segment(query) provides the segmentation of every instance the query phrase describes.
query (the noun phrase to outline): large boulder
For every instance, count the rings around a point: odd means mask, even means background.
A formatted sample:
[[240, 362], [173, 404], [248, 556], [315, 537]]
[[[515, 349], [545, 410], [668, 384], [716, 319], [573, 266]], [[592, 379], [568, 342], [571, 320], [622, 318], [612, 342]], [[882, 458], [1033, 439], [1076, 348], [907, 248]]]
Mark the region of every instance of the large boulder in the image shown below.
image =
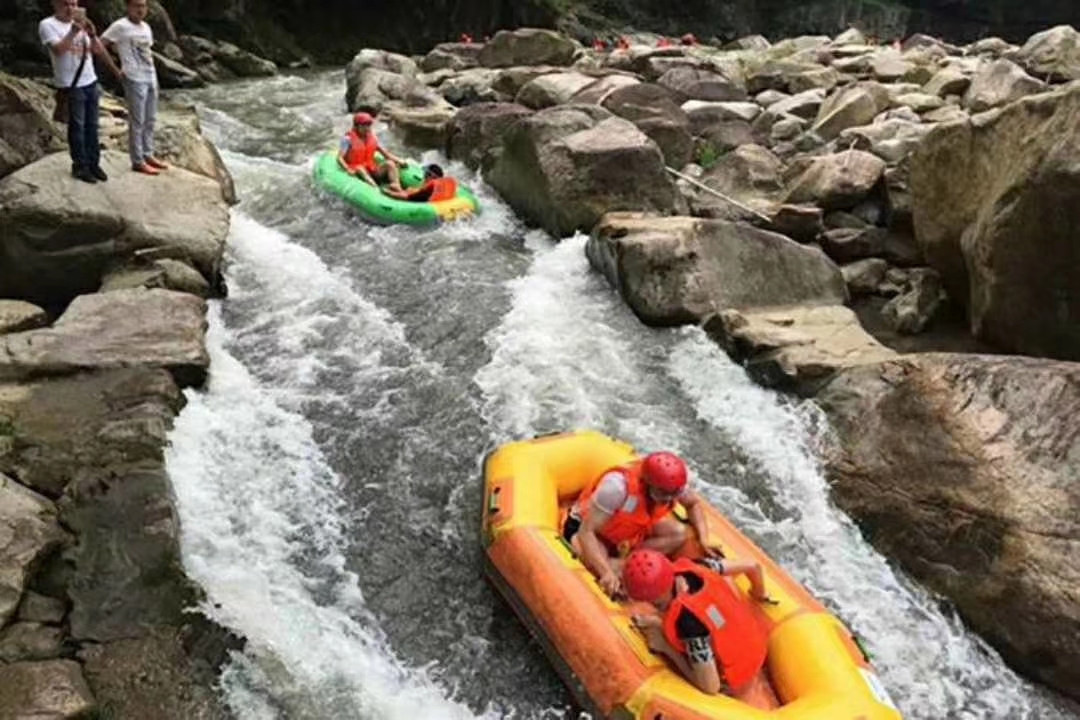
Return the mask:
[[503, 135], [517, 121], [532, 114], [531, 110], [519, 105], [508, 103], [479, 103], [464, 108], [454, 115], [450, 123], [447, 140], [446, 153], [452, 159], [463, 161], [469, 168], [476, 170], [487, 164], [486, 160], [502, 146]]
[[567, 103], [575, 94], [596, 82], [596, 78], [591, 76], [576, 72], [542, 74], [522, 87], [515, 98], [515, 102], [526, 107], [537, 110]]
[[1060, 81], [1080, 80], [1080, 32], [1068, 25], [1061, 25], [1032, 35], [1012, 58], [1033, 75]]
[[1076, 228], [1080, 226], [1080, 138], [1076, 131], [1080, 118], [1080, 86], [1023, 99], [984, 122], [965, 121], [938, 126], [923, 142], [911, 157], [911, 182], [916, 237], [928, 262], [941, 273], [949, 296], [966, 306], [973, 332], [980, 338], [1013, 352], [1064, 358], [1080, 358], [1080, 262], [1076, 261]]
[[889, 92], [879, 83], [867, 82], [848, 86], [831, 95], [822, 103], [812, 129], [817, 135], [826, 140], [833, 140], [846, 128], [868, 124], [881, 112], [887, 109], [890, 104]]
[[922, 91], [927, 94], [944, 98], [950, 96], [963, 95], [971, 85], [971, 75], [956, 67], [949, 66], [941, 69], [923, 86]]
[[355, 55], [346, 67], [346, 81], [350, 86], [366, 69], [375, 69], [408, 77], [416, 77], [419, 73], [419, 67], [415, 61], [406, 56], [378, 49], [365, 48]]
[[70, 660], [52, 660], [43, 662], [23, 662], [11, 664], [0, 664], [0, 717], [16, 719], [28, 718], [47, 718], [51, 720], [75, 720], [88, 717], [96, 710], [96, 703], [84, 678], [79, 664]]
[[419, 148], [444, 149], [449, 135], [451, 122], [457, 111], [449, 105], [423, 108], [392, 107], [386, 112], [390, 123], [400, 135], [405, 144]]
[[620, 74], [611, 74], [598, 79], [574, 95], [569, 102], [575, 104], [595, 104], [602, 105], [610, 95], [621, 88], [639, 84], [640, 80], [632, 76]]
[[689, 119], [680, 107], [674, 92], [667, 88], [649, 83], [640, 83], [619, 88], [610, 93], [602, 102], [602, 106], [619, 116], [632, 122], [659, 146], [668, 167], [681, 167], [690, 161], [693, 148]]
[[88, 185], [70, 177], [70, 159], [64, 154], [51, 154], [0, 181], [0, 296], [22, 298], [50, 309], [61, 307], [78, 295], [97, 290], [106, 271], [142, 250], [151, 248], [193, 264], [213, 287], [219, 287], [221, 263], [230, 220], [219, 183], [176, 167], [150, 181], [132, 172], [126, 154], [110, 151], [103, 154], [102, 166], [112, 176], [108, 183]]
[[[52, 502], [0, 473], [0, 627], [4, 626], [14, 615], [19, 605], [27, 582], [42, 560], [65, 539], [58, 523], [57, 512]], [[11, 431], [0, 425], [0, 432], [8, 436]]]
[[140, 367], [161, 367], [171, 370], [183, 385], [200, 385], [205, 378], [209, 360], [205, 347], [205, 301], [191, 294], [162, 290], [137, 289], [86, 295], [76, 298], [53, 327], [0, 336], [0, 382], [74, 373], [97, 368]]
[[570, 39], [553, 31], [533, 28], [522, 28], [513, 31], [501, 30], [484, 45], [479, 54], [479, 62], [483, 67], [500, 68], [528, 65], [543, 65], [568, 66], [573, 62], [576, 46]]
[[197, 110], [192, 106], [167, 105], [160, 108], [155, 127], [155, 149], [158, 155], [175, 166], [215, 180], [221, 187], [222, 198], [231, 205], [238, 202], [234, 181], [217, 148], [202, 133]]
[[64, 149], [64, 140], [59, 128], [51, 119], [53, 104], [50, 91], [46, 86], [0, 72], [0, 178], [50, 153]]
[[882, 178], [886, 165], [879, 157], [861, 150], [850, 150], [845, 152], [820, 156], [813, 159], [805, 170], [791, 185], [787, 198], [788, 203], [813, 203], [826, 210], [845, 209], [854, 207], [874, 189]]
[[493, 86], [498, 76], [498, 71], [484, 68], [473, 68], [447, 79], [438, 85], [437, 89], [439, 94], [448, 102], [458, 107], [484, 102], [496, 102], [501, 98], [500, 94]]
[[436, 46], [420, 61], [420, 68], [424, 73], [429, 73], [444, 69], [459, 71], [477, 67], [479, 63], [479, 57], [482, 45], [474, 43], [443, 43]]
[[439, 106], [446, 102], [437, 91], [425, 85], [416, 77], [412, 75], [396, 73], [374, 67], [368, 67], [355, 74], [348, 75], [346, 102], [349, 112], [365, 111], [376, 114], [395, 103], [413, 107]]
[[1080, 572], [1075, 549], [1080, 540], [1080, 364], [1013, 357], [966, 355], [916, 355], [842, 372], [817, 397], [840, 441], [827, 461], [833, 496], [839, 505], [858, 520], [867, 538], [886, 555], [900, 562], [908, 572], [951, 600], [971, 627], [984, 636], [1017, 669], [1074, 697], [1080, 696], [1080, 607], [1076, 600]]
[[986, 65], [977, 72], [963, 98], [964, 107], [973, 112], [979, 112], [1010, 103], [1025, 96], [1040, 92], [1046, 88], [1044, 83], [1030, 76], [1014, 63], [1008, 60], [1000, 60]]
[[869, 125], [848, 128], [840, 134], [840, 146], [871, 152], [890, 164], [897, 164], [912, 152], [932, 129], [932, 125], [912, 122], [896, 118], [879, 121]]
[[708, 317], [704, 323], [705, 332], [736, 361], [744, 365], [752, 378], [761, 385], [795, 392], [802, 395], [811, 395], [837, 371], [857, 365], [878, 362], [894, 357], [896, 353], [882, 345], [863, 329], [853, 310], [841, 305], [811, 305], [746, 309], [727, 309]]
[[683, 100], [722, 101], [743, 101], [747, 99], [746, 90], [737, 83], [720, 74], [704, 68], [684, 67], [674, 67], [657, 79], [657, 84], [676, 92]]
[[632, 124], [596, 106], [572, 105], [546, 109], [512, 124], [504, 134], [500, 155], [483, 177], [529, 222], [540, 226], [558, 238], [579, 230], [590, 230], [605, 212], [612, 210], [638, 210], [670, 212], [676, 203], [675, 189], [665, 170], [663, 157], [657, 145]]
[[[739, 147], [721, 157], [702, 175], [701, 184], [759, 212], [772, 213], [783, 196], [783, 163], [768, 149], [755, 144], [747, 144]], [[691, 207], [695, 214], [705, 217], [735, 219], [743, 217], [742, 212], [728, 201], [699, 188], [693, 188], [690, 197]]]
[[706, 316], [727, 308], [742, 308], [789, 304], [836, 304], [846, 301], [846, 291], [840, 270], [818, 250], [800, 245], [785, 237], [742, 223], [686, 217], [653, 217], [635, 213], [608, 213], [595, 228], [586, 247], [591, 265], [604, 275], [642, 321], [651, 325], [675, 325], [701, 322]]

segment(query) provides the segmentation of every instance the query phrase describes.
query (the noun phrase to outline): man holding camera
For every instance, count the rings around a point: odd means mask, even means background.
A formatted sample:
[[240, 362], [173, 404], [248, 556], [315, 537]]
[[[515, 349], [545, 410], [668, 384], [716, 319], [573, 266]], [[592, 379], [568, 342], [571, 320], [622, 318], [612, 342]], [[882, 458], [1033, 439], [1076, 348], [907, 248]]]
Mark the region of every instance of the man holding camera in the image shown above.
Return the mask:
[[77, 0], [53, 0], [54, 14], [39, 22], [39, 38], [49, 51], [57, 94], [57, 106], [54, 119], [67, 123], [69, 148], [73, 162], [72, 173], [75, 178], [90, 183], [108, 180], [107, 176], [100, 166], [100, 150], [98, 132], [99, 118], [99, 92], [95, 70], [90, 55], [97, 55], [120, 78], [121, 73], [98, 39], [93, 23], [87, 18], [85, 9], [78, 7]]

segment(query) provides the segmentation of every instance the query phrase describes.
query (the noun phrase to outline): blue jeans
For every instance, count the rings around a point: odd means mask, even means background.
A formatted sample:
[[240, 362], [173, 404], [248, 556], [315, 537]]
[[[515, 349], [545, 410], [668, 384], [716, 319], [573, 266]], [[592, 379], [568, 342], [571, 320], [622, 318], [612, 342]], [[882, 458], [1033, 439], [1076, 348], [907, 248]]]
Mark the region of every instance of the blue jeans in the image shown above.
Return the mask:
[[99, 166], [100, 160], [99, 131], [99, 90], [96, 82], [90, 85], [71, 89], [69, 97], [68, 141], [71, 156], [75, 169], [91, 170]]

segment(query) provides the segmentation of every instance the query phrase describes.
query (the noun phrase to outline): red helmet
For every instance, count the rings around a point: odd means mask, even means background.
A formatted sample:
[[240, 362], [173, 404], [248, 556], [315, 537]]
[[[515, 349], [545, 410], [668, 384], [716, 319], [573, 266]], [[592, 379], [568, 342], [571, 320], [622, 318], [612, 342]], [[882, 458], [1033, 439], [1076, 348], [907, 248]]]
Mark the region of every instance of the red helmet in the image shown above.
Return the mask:
[[687, 468], [683, 460], [673, 453], [667, 452], [654, 452], [645, 457], [643, 463], [643, 478], [648, 485], [662, 492], [674, 494], [679, 492], [686, 486], [688, 474]]
[[370, 126], [374, 123], [374, 119], [372, 115], [366, 112], [357, 112], [353, 118], [353, 122], [355, 125]]
[[657, 600], [672, 588], [674, 580], [674, 570], [671, 561], [660, 552], [649, 549], [635, 550], [625, 562], [623, 570], [623, 582], [627, 593], [634, 601], [653, 602]]

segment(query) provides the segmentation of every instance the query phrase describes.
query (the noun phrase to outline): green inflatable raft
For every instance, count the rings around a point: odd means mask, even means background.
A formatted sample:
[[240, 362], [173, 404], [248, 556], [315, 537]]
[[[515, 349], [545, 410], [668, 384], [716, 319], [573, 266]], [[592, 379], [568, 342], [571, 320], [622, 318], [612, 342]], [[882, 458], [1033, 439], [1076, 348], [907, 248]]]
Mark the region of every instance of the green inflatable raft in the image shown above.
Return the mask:
[[[465, 219], [479, 213], [479, 204], [471, 191], [459, 183], [457, 195], [453, 198], [437, 202], [415, 202], [400, 200], [386, 195], [378, 189], [346, 173], [337, 162], [337, 153], [329, 151], [319, 157], [314, 167], [314, 178], [317, 185], [342, 198], [358, 209], [367, 220], [382, 224], [436, 225], [444, 222]], [[423, 169], [418, 165], [411, 163], [401, 170], [401, 183], [406, 188], [417, 187], [423, 183]]]

